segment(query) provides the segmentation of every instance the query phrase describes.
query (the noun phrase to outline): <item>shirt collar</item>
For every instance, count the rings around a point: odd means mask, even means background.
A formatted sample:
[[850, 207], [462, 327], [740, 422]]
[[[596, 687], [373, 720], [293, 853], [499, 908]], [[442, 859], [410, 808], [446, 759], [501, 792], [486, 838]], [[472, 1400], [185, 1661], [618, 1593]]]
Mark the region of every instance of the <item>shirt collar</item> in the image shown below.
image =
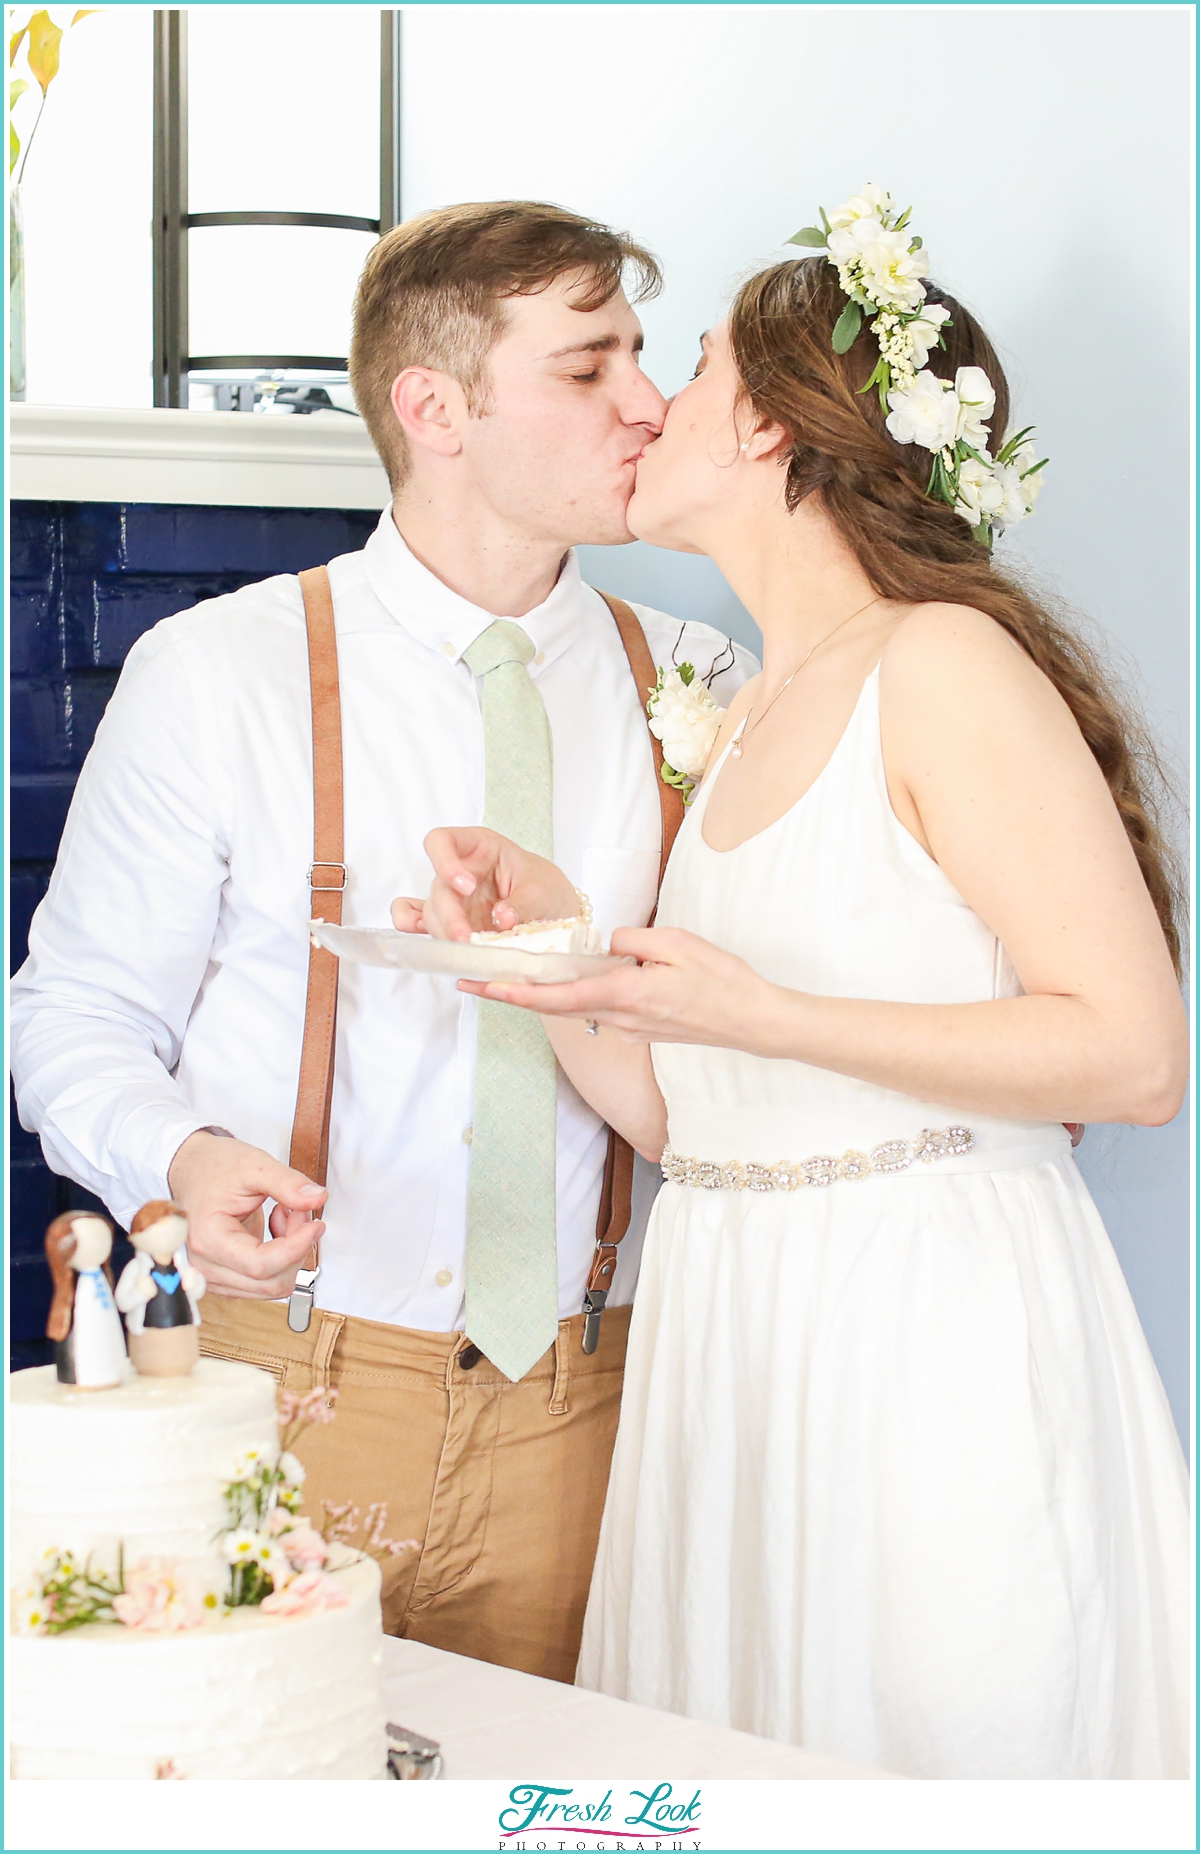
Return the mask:
[[[405, 630], [428, 647], [454, 662], [498, 617], [457, 594], [415, 558], [402, 537], [388, 507], [366, 545], [363, 556], [368, 581], [384, 608]], [[557, 581], [546, 600], [515, 621], [533, 640], [536, 655], [529, 668], [533, 674], [565, 651], [580, 627], [593, 616], [574, 550], [568, 551]]]

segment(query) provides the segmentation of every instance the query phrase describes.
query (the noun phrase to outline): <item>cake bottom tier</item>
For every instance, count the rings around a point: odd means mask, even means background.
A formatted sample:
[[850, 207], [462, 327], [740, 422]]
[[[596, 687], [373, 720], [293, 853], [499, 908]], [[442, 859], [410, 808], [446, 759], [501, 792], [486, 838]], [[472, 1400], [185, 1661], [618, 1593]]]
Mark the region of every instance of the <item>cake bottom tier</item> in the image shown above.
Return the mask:
[[350, 1599], [346, 1607], [298, 1617], [274, 1617], [246, 1607], [193, 1630], [159, 1636], [113, 1624], [96, 1624], [56, 1637], [16, 1637], [9, 1641], [10, 1774], [16, 1779], [375, 1779], [387, 1776], [378, 1566], [364, 1559], [339, 1571]]

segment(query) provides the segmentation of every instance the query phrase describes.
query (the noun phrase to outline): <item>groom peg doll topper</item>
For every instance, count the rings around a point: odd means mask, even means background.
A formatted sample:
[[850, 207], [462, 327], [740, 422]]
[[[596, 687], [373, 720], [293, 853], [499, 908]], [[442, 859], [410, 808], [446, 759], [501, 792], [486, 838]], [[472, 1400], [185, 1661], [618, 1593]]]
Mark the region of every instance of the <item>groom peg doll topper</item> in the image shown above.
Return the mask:
[[74, 1211], [56, 1218], [46, 1230], [45, 1249], [54, 1288], [46, 1335], [54, 1342], [58, 1381], [88, 1390], [112, 1388], [123, 1382], [127, 1369], [125, 1342], [113, 1296], [110, 1262], [112, 1230], [106, 1219], [93, 1213]]
[[185, 1246], [188, 1230], [187, 1214], [176, 1204], [156, 1199], [139, 1209], [130, 1226], [130, 1241], [137, 1252], [123, 1271], [116, 1291], [116, 1303], [127, 1316], [130, 1356], [139, 1375], [158, 1376], [188, 1375], [199, 1358], [199, 1313], [197, 1303], [207, 1290], [204, 1277], [189, 1264]]

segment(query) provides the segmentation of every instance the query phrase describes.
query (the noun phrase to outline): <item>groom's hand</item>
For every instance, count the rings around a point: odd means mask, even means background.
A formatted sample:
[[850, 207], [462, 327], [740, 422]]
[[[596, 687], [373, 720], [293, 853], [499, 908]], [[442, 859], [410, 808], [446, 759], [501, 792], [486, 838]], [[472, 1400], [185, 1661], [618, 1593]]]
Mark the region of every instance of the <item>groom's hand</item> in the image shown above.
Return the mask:
[[[319, 1216], [328, 1196], [326, 1189], [249, 1143], [199, 1130], [184, 1140], [169, 1167], [168, 1186], [173, 1198], [188, 1214], [188, 1252], [190, 1261], [200, 1264], [210, 1292], [230, 1297], [279, 1299], [291, 1292], [297, 1271], [325, 1227]], [[273, 1198], [269, 1242], [264, 1241], [264, 1205]]]
[[434, 881], [429, 897], [423, 904], [403, 898], [392, 903], [392, 923], [402, 931], [423, 931], [439, 938], [465, 942], [474, 931], [508, 931], [521, 920], [572, 917], [579, 911], [575, 890], [553, 863], [525, 851], [498, 833], [482, 827], [451, 827], [434, 830], [426, 836], [424, 847], [434, 869]]

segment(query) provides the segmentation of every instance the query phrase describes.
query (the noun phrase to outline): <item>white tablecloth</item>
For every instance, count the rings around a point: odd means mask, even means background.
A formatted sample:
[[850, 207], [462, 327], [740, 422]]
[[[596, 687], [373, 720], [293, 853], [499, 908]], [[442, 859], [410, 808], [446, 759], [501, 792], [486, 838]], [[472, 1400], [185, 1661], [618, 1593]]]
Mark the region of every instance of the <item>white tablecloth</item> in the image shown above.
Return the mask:
[[441, 1744], [447, 1779], [517, 1779], [536, 1769], [538, 1781], [641, 1778], [651, 1771], [676, 1779], [865, 1779], [890, 1777], [890, 1773], [651, 1709], [407, 1641], [387, 1638], [383, 1646], [388, 1719]]

